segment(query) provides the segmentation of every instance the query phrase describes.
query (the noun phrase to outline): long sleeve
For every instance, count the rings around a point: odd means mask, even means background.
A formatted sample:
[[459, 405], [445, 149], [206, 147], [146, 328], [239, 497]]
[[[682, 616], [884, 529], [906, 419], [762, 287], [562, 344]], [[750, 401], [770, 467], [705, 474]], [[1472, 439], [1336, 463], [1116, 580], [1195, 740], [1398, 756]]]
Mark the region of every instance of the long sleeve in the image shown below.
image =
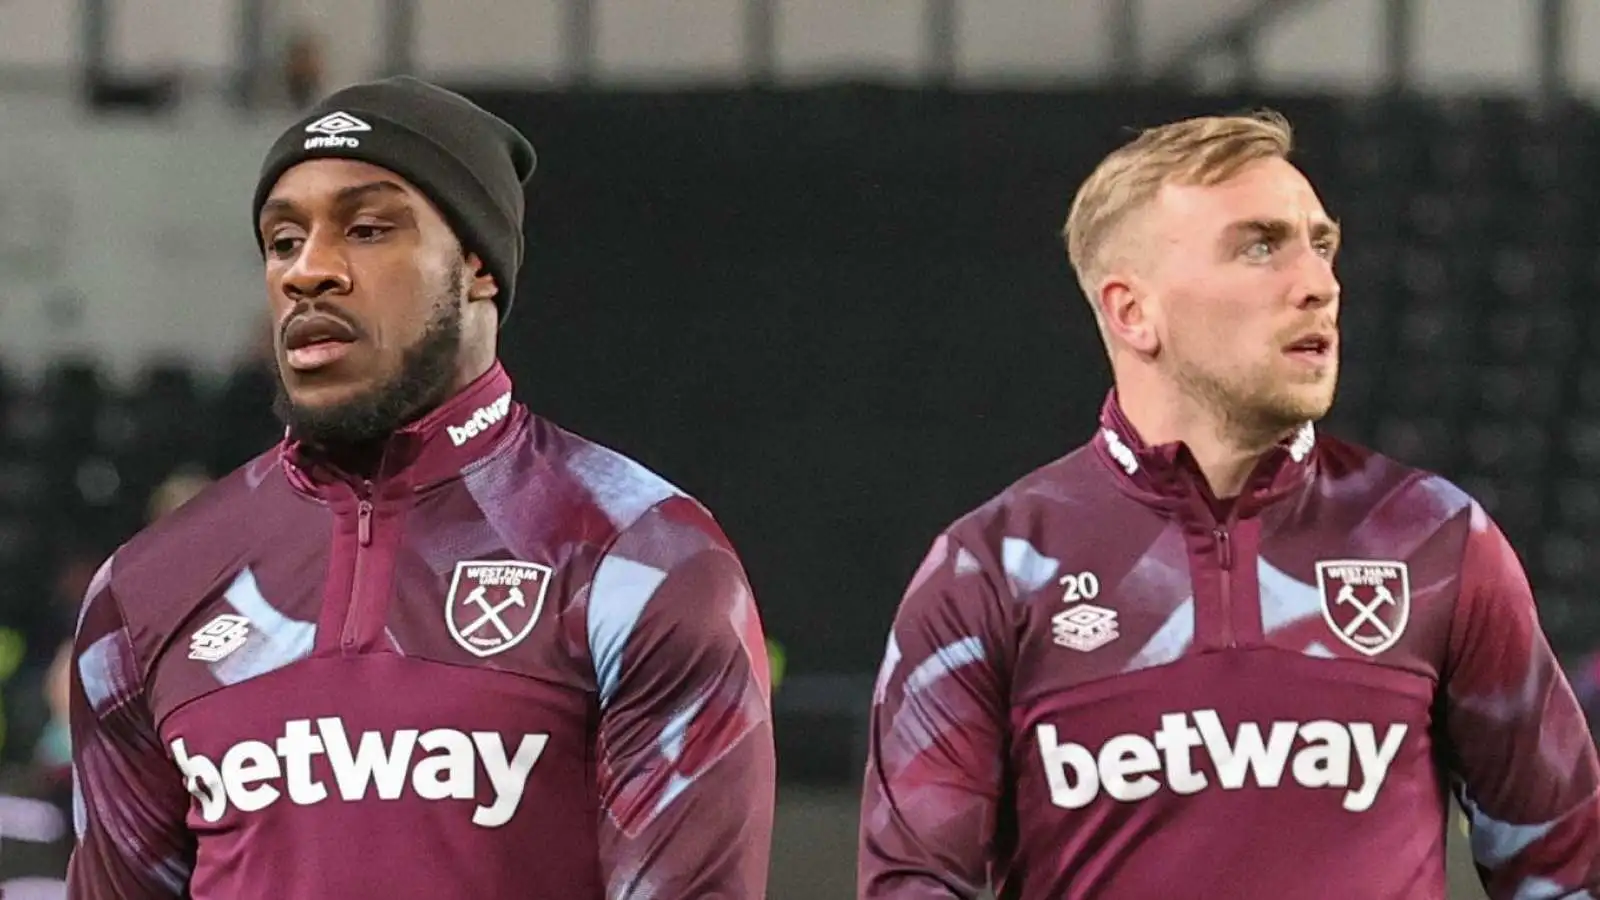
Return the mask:
[[84, 604], [75, 638], [70, 689], [70, 724], [74, 785], [74, 813], [77, 842], [68, 870], [68, 896], [74, 900], [151, 900], [186, 897], [196, 846], [184, 823], [189, 799], [180, 775], [162, 748], [144, 699], [144, 689], [125, 620], [110, 587], [110, 561], [93, 580]]
[[1505, 537], [1481, 509], [1475, 506], [1463, 564], [1461, 593], [1452, 627], [1444, 697], [1445, 749], [1455, 790], [1470, 820], [1474, 856], [1489, 896], [1496, 899], [1600, 896], [1600, 765], [1583, 714], [1540, 628], [1531, 591], [1522, 568]]
[[874, 693], [868, 763], [864, 785], [859, 854], [859, 896], [865, 900], [929, 900], [933, 898], [977, 898], [986, 887], [1000, 838], [998, 818], [1007, 745], [1008, 667], [1014, 649], [1008, 646], [1000, 594], [975, 556], [948, 535], [939, 537], [916, 572], [896, 616]]
[[598, 566], [588, 599], [587, 628], [600, 699], [601, 864], [608, 898], [746, 900], [765, 897], [775, 800], [775, 755], [765, 641], [754, 598], [739, 560], [709, 515], [691, 501], [675, 498], [653, 508], [616, 540]]

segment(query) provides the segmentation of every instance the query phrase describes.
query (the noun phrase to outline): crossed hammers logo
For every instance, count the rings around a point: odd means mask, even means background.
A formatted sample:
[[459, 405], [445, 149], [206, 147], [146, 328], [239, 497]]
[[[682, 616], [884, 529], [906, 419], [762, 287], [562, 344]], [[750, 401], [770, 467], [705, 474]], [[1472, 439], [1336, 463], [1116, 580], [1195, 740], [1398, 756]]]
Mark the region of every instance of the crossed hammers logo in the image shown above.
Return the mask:
[[462, 601], [463, 605], [476, 605], [481, 611], [480, 617], [461, 630], [461, 637], [468, 638], [487, 625], [493, 625], [500, 634], [503, 640], [511, 641], [515, 636], [500, 616], [512, 606], [526, 606], [526, 600], [519, 586], [510, 586], [508, 598], [492, 606], [488, 601], [486, 588], [480, 584], [470, 592]]
[[1393, 630], [1378, 616], [1377, 611], [1386, 604], [1392, 606], [1397, 602], [1392, 592], [1384, 585], [1380, 584], [1374, 587], [1374, 599], [1369, 603], [1362, 603], [1355, 593], [1354, 587], [1346, 582], [1341, 588], [1335, 599], [1336, 606], [1348, 604], [1354, 607], [1357, 612], [1355, 617], [1343, 630], [1344, 635], [1354, 640], [1362, 640], [1355, 635], [1364, 625], [1369, 624], [1380, 633], [1382, 642], [1390, 640], [1394, 637]]

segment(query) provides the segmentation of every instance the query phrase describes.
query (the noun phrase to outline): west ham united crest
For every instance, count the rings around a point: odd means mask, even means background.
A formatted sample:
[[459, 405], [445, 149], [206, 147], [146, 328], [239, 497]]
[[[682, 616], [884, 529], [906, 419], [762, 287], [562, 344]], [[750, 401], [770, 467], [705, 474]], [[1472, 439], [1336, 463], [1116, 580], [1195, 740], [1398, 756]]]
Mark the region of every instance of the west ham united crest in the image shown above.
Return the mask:
[[1336, 637], [1355, 650], [1374, 657], [1393, 646], [1402, 635], [1409, 618], [1410, 604], [1408, 567], [1404, 562], [1364, 560], [1318, 561], [1316, 571], [1324, 618]]
[[465, 561], [457, 563], [446, 601], [445, 619], [451, 635], [466, 650], [480, 657], [487, 657], [509, 650], [527, 637], [539, 618], [552, 574], [550, 567], [519, 561]]

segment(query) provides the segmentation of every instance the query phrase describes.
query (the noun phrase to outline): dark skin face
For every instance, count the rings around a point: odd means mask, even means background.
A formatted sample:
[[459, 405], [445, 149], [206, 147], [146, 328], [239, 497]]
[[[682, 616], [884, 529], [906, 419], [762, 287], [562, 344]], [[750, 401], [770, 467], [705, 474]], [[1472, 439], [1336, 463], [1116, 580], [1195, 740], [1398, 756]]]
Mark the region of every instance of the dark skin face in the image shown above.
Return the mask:
[[265, 249], [265, 276], [274, 333], [274, 351], [280, 375], [279, 413], [299, 436], [318, 444], [341, 445], [374, 441], [423, 414], [487, 371], [495, 360], [498, 313], [493, 301], [499, 289], [476, 254], [465, 252], [438, 208], [415, 188], [389, 170], [354, 160], [318, 159], [292, 167], [277, 181], [265, 204], [258, 224]]

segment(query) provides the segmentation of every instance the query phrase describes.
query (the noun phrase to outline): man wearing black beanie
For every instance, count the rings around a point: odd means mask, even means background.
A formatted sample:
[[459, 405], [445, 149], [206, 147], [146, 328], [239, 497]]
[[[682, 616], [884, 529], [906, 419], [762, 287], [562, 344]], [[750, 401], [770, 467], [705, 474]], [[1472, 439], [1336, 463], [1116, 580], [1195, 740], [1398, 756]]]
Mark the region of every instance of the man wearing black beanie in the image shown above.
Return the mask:
[[285, 132], [268, 151], [252, 207], [276, 334], [285, 440], [118, 549], [90, 585], [76, 637], [71, 698], [72, 745], [81, 812], [68, 889], [74, 900], [388, 898], [755, 898], [764, 896], [773, 812], [775, 768], [764, 635], [743, 566], [711, 515], [693, 499], [630, 459], [563, 430], [519, 404], [495, 350], [523, 257], [523, 191], [536, 157], [518, 131], [460, 96], [408, 77], [342, 89]]
[[[380, 437], [487, 371], [494, 359], [496, 326], [510, 310], [523, 255], [524, 187], [534, 169], [535, 150], [514, 128], [460, 96], [414, 78], [402, 77], [347, 88], [328, 98], [272, 145], [263, 164], [251, 209], [258, 243], [265, 255], [268, 280], [282, 282], [273, 295], [282, 381], [278, 410], [297, 436], [319, 443], [359, 446]], [[365, 268], [363, 284], [318, 307], [316, 291], [336, 292], [350, 273], [317, 270], [314, 264], [332, 257], [307, 258], [308, 224], [314, 212], [330, 212], [329, 223], [346, 232], [348, 265]]]

